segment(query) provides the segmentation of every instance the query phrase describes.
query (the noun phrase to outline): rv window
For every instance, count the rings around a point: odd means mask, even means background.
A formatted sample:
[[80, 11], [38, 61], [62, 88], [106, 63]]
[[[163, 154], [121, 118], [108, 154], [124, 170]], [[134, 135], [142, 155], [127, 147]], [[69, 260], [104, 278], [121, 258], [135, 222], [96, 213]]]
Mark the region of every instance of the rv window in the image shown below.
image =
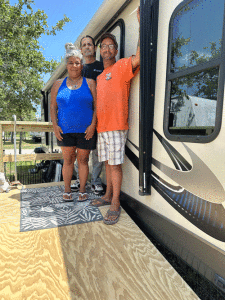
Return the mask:
[[[125, 28], [125, 24], [123, 20], [121, 19], [120, 19], [106, 31], [112, 33], [116, 38], [118, 45], [118, 53], [116, 57], [116, 61], [124, 56], [124, 42]], [[100, 45], [99, 40], [98, 38], [97, 44], [96, 59], [100, 61], [101, 61], [100, 50]]]
[[222, 55], [224, 6], [224, 0], [213, 1], [209, 0], [195, 0], [193, 1], [186, 1], [176, 9], [171, 19], [170, 27], [169, 48], [166, 97], [167, 101], [165, 108], [165, 123], [164, 130], [166, 135], [169, 139], [196, 142], [208, 142], [215, 138], [219, 131], [221, 122], [223, 89], [223, 85], [220, 76], [224, 76], [221, 71], [223, 62]]
[[119, 60], [120, 58], [120, 42], [121, 28], [118, 26], [116, 26], [111, 32], [115, 37], [116, 35], [116, 39], [118, 44], [118, 53], [116, 57], [116, 60]]
[[96, 56], [96, 60], [101, 61], [100, 50], [100, 45], [99, 40], [97, 44]]

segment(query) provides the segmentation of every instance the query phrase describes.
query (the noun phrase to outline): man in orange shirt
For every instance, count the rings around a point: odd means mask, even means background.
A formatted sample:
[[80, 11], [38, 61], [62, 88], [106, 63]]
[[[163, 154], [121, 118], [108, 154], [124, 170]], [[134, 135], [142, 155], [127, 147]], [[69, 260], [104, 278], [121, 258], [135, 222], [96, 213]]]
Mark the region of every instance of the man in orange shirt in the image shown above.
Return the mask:
[[[125, 146], [128, 130], [128, 102], [130, 87], [130, 80], [135, 76], [139, 69], [140, 61], [140, 47], [138, 42], [136, 56], [120, 59], [117, 63], [115, 58], [118, 52], [118, 45], [115, 36], [110, 33], [106, 33], [101, 36], [100, 43], [101, 48], [100, 53], [103, 59], [104, 71], [97, 77], [97, 123], [98, 141], [97, 145], [99, 161], [105, 161], [107, 186], [106, 194], [102, 198], [92, 201], [92, 205], [97, 207], [111, 204], [109, 209], [104, 219], [104, 223], [109, 225], [114, 224], [118, 221], [121, 211], [119, 198], [122, 181], [122, 169], [121, 165], [124, 160], [125, 150]], [[137, 15], [140, 24], [140, 8], [138, 8]]]

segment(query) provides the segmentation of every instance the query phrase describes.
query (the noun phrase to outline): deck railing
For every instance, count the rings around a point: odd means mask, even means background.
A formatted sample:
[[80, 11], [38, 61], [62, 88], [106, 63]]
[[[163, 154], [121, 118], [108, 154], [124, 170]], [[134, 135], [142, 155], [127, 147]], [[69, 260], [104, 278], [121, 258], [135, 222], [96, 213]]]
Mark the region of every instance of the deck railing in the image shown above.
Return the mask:
[[[16, 124], [16, 132], [53, 132], [53, 126], [51, 122], [35, 122], [21, 121], [17, 121]], [[15, 160], [15, 159], [14, 155], [8, 155], [4, 154], [3, 150], [3, 146], [2, 133], [5, 132], [13, 132], [14, 130], [14, 125], [15, 125], [14, 121], [0, 121], [0, 172], [4, 172], [4, 163], [7, 162], [14, 162]], [[58, 160], [62, 159], [62, 153], [47, 153], [41, 154], [43, 153], [39, 154], [17, 154], [16, 156], [16, 161], [30, 161], [49, 160]]]

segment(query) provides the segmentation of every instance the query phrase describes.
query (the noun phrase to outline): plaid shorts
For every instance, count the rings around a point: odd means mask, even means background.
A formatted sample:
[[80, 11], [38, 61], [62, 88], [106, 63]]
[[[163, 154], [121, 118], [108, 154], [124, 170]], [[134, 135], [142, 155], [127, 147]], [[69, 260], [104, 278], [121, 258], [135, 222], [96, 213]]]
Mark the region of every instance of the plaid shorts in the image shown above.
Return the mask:
[[99, 162], [108, 161], [109, 166], [110, 165], [118, 165], [124, 163], [125, 147], [128, 131], [129, 130], [119, 130], [117, 131], [110, 131], [98, 133], [97, 147], [98, 151], [98, 156]]

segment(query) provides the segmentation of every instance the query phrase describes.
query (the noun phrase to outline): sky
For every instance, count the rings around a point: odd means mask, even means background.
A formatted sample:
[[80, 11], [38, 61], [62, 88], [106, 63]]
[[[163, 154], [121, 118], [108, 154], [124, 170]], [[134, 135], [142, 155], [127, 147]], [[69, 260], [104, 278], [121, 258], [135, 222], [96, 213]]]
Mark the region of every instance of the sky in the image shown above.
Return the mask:
[[[44, 57], [49, 60], [53, 58], [58, 61], [61, 61], [61, 57], [64, 57], [65, 53], [64, 45], [68, 42], [74, 43], [80, 34], [86, 26], [100, 6], [104, 0], [66, 0], [65, 2], [61, 0], [34, 0], [34, 4], [31, 5], [34, 11], [37, 11], [38, 9], [43, 10], [47, 14], [48, 18], [47, 20], [49, 27], [56, 25], [57, 21], [63, 19], [64, 15], [70, 18], [72, 22], [66, 23], [62, 31], [57, 32], [56, 36], [50, 36], [44, 35], [39, 39], [40, 45], [44, 48], [43, 53]], [[18, 0], [10, 0], [10, 4], [13, 5], [18, 4]], [[44, 81], [47, 82], [51, 75], [44, 75]]]
[[[34, 0], [34, 4], [31, 4], [32, 9], [36, 11], [39, 9], [44, 11], [48, 17], [47, 21], [48, 23], [49, 29], [53, 26], [66, 15], [73, 22], [66, 23], [62, 31], [58, 31], [55, 36], [51, 36], [43, 35], [39, 40], [40, 45], [44, 48], [43, 53], [44, 57], [49, 60], [53, 59], [60, 62], [62, 57], [64, 57], [65, 53], [64, 45], [68, 42], [74, 43], [80, 34], [89, 22], [104, 0], [66, 0], [65, 2], [61, 0]], [[40, 119], [41, 111], [40, 105], [38, 106], [37, 111], [36, 117]], [[46, 83], [50, 77], [50, 74], [43, 74], [43, 79]], [[17, 4], [19, 0], [10, 0], [10, 4], [13, 5]]]

